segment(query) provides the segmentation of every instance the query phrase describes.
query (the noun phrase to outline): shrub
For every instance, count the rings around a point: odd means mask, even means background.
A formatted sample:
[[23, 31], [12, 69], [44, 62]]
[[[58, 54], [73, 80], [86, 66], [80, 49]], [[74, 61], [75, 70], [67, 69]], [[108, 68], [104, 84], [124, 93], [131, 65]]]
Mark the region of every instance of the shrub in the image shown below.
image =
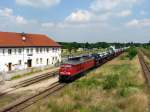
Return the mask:
[[137, 54], [137, 49], [134, 47], [130, 47], [132, 48], [128, 49], [128, 56], [131, 61]]
[[89, 79], [85, 79], [76, 81], [76, 85], [74, 86], [82, 88], [87, 87], [95, 87], [100, 85], [102, 83], [98, 80], [96, 79], [98, 78], [93, 78]]
[[103, 82], [103, 89], [109, 89], [116, 88], [118, 86], [119, 76], [118, 74], [114, 74], [106, 76], [105, 80]]
[[129, 88], [128, 87], [124, 87], [119, 90], [119, 95], [123, 97], [124, 97], [128, 96], [129, 92]]

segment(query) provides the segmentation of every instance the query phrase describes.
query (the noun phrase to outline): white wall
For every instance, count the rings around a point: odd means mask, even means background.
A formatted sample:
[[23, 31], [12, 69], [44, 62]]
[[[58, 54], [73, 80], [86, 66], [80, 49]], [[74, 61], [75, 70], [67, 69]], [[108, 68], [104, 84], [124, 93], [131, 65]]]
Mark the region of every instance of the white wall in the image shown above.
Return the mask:
[[[27, 48], [26, 46], [26, 48], [0, 48], [0, 71], [8, 71], [8, 63], [12, 63], [12, 70], [19, 69], [26, 69], [27, 67], [27, 60], [30, 59], [32, 60], [32, 67], [36, 67], [43, 66], [47, 65], [47, 60], [48, 58], [49, 62], [48, 64], [50, 65], [54, 64], [59, 61], [60, 63], [61, 59], [61, 48], [43, 47], [29, 47]], [[8, 54], [8, 49], [11, 49], [12, 50], [11, 54]], [[22, 52], [20, 53], [19, 54], [19, 49], [21, 49]], [[21, 60], [21, 65], [19, 64], [19, 60]], [[37, 48], [39, 49], [39, 52], [36, 51]], [[3, 49], [5, 50], [5, 52], [3, 55]], [[42, 63], [40, 62], [40, 58], [42, 59]], [[40, 52], [40, 49], [42, 48], [42, 52]], [[47, 48], [49, 49], [49, 52], [47, 52]], [[39, 63], [36, 62], [37, 58]], [[16, 49], [16, 53], [15, 50], [15, 49]], [[29, 52], [28, 51], [29, 48]], [[33, 48], [33, 52], [32, 50]]]

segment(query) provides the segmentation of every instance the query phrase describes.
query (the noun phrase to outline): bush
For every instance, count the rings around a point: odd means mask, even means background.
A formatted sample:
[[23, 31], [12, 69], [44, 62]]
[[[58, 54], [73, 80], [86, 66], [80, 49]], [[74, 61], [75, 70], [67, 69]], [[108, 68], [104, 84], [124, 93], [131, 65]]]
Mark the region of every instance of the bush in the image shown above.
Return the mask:
[[131, 61], [137, 54], [137, 49], [135, 47], [131, 47], [128, 51], [128, 56]]
[[114, 74], [106, 76], [105, 80], [103, 82], [103, 89], [109, 89], [116, 88], [118, 86], [119, 76], [118, 74]]
[[79, 88], [83, 88], [86, 87], [84, 88], [91, 87], [96, 87], [100, 85], [102, 83], [98, 80], [96, 79], [98, 78], [92, 78], [88, 79], [85, 79], [76, 81], [76, 85], [74, 85], [78, 88], [81, 87]]
[[124, 97], [128, 96], [129, 92], [129, 88], [128, 87], [124, 87], [119, 90], [119, 95], [123, 97]]

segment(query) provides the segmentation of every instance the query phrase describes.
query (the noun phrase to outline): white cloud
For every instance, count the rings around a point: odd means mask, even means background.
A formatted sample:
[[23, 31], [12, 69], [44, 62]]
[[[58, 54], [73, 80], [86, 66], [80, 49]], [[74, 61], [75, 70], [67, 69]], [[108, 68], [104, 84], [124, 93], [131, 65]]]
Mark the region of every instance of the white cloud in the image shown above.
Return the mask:
[[90, 8], [94, 11], [101, 11], [110, 10], [117, 6], [120, 2], [120, 0], [96, 0], [91, 4]]
[[117, 14], [118, 16], [123, 17], [130, 16], [132, 14], [131, 10], [123, 10], [125, 11], [121, 11], [121, 12]]
[[59, 4], [61, 0], [16, 0], [16, 3], [19, 5], [27, 6], [38, 7], [48, 7], [53, 6]]
[[1, 20], [1, 25], [4, 24], [9, 25], [7, 24], [13, 25], [11, 24], [20, 25], [27, 24], [28, 22], [25, 18], [19, 15], [14, 15], [13, 13], [13, 9], [7, 8], [3, 8], [5, 9], [0, 9], [0, 18], [2, 21]]
[[5, 16], [11, 16], [13, 14], [13, 10], [9, 8], [3, 8], [5, 9], [0, 9], [0, 15]]
[[16, 16], [16, 22], [19, 24], [27, 24], [27, 21], [21, 16]]
[[136, 19], [132, 20], [125, 24], [126, 26], [131, 27], [137, 28], [150, 27], [150, 19], [145, 19], [139, 20]]
[[111, 11], [115, 8], [119, 8], [117, 9], [124, 7], [129, 7], [127, 8], [132, 7], [132, 5], [138, 2], [140, 0], [94, 0], [94, 2], [92, 2], [91, 7], [90, 5], [91, 10], [96, 11]]
[[91, 19], [91, 15], [88, 11], [84, 10], [79, 10], [75, 12], [73, 12], [67, 17], [66, 17], [65, 21], [70, 22], [86, 22], [90, 20]]

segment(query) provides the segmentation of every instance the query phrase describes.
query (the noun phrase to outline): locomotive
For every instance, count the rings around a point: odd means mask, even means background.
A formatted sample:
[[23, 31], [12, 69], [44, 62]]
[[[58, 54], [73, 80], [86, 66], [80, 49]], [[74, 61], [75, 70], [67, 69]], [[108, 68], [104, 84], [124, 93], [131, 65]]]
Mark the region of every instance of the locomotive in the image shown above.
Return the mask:
[[76, 76], [82, 76], [82, 74], [88, 70], [93, 68], [98, 67], [106, 62], [119, 55], [126, 49], [124, 48], [119, 48], [121, 49], [110, 50], [105, 52], [92, 54], [88, 55], [85, 55], [76, 57], [68, 58], [68, 60], [67, 60], [60, 66], [59, 73], [59, 81], [62, 82], [70, 81], [74, 80]]

